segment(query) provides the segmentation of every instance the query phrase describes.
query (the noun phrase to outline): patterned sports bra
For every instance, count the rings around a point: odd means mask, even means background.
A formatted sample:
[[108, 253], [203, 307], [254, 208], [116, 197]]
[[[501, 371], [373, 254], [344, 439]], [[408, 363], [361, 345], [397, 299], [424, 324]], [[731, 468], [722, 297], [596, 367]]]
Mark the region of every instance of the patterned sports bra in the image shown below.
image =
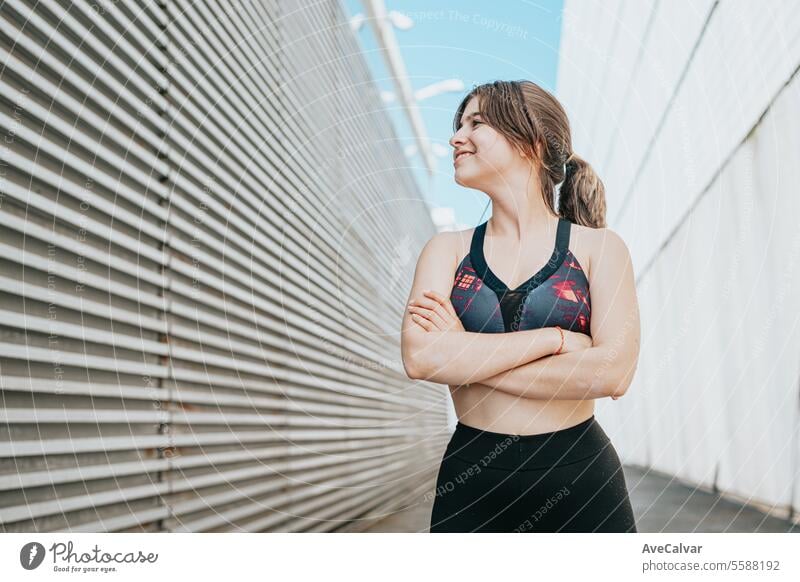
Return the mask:
[[569, 249], [571, 222], [559, 217], [555, 247], [549, 260], [540, 270], [514, 290], [510, 290], [491, 270], [486, 263], [483, 247], [487, 221], [474, 228], [469, 252], [458, 265], [450, 297], [452, 304], [466, 331], [475, 332], [498, 333], [558, 326], [565, 329], [590, 335], [590, 315], [591, 307], [588, 281], [579, 262]]

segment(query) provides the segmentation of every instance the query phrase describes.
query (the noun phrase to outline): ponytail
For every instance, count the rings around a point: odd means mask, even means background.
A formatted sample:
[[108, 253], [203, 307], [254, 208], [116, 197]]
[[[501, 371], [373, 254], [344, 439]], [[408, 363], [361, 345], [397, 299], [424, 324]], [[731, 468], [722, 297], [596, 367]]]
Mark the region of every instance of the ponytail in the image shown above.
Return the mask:
[[565, 177], [560, 187], [558, 203], [558, 214], [573, 223], [594, 228], [606, 228], [606, 206], [604, 185], [590, 164], [573, 153], [567, 159], [565, 166]]

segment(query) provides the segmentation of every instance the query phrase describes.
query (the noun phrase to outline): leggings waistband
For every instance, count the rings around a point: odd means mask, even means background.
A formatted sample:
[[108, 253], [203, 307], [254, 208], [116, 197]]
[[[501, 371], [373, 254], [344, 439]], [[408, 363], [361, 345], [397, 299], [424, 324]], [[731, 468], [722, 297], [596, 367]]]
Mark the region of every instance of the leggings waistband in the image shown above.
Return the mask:
[[479, 468], [492, 468], [510, 470], [526, 470], [539, 469], [563, 465], [581, 460], [598, 453], [610, 444], [610, 439], [592, 414], [590, 418], [574, 426], [551, 432], [528, 435], [517, 435], [488, 431], [466, 425], [458, 421], [454, 432], [448, 444], [445, 456], [452, 455], [466, 461], [477, 464]]

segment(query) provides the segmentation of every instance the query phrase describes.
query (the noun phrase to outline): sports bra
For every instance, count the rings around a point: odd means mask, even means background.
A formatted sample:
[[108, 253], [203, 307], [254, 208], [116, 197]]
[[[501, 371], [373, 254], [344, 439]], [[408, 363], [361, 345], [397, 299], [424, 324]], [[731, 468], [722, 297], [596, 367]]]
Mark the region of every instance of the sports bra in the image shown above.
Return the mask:
[[559, 216], [555, 246], [550, 259], [540, 270], [512, 291], [492, 272], [486, 262], [483, 248], [487, 221], [474, 228], [469, 252], [458, 265], [450, 296], [451, 302], [466, 331], [475, 332], [498, 333], [558, 326], [562, 328], [590, 335], [590, 317], [591, 307], [588, 280], [579, 262], [569, 249], [571, 222]]

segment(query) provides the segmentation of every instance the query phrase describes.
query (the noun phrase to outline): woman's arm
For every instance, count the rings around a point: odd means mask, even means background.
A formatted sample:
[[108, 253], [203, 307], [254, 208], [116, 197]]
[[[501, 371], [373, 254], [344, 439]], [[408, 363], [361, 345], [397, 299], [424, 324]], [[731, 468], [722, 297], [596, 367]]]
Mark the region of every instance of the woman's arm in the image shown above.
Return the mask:
[[[467, 332], [463, 330], [457, 317], [452, 314], [448, 321], [457, 322], [458, 328], [439, 331], [427, 329], [412, 319], [412, 314], [406, 309], [403, 318], [401, 336], [401, 349], [403, 362], [406, 373], [410, 378], [427, 380], [452, 385], [460, 385], [476, 382], [478, 377], [488, 377], [557, 351], [560, 344], [560, 334], [553, 328], [494, 334]], [[428, 241], [420, 254], [409, 298], [419, 302], [427, 301], [422, 291], [431, 290], [444, 297], [450, 297], [457, 261], [454, 236], [458, 233], [439, 233]]]
[[477, 382], [481, 378], [507, 371], [523, 363], [551, 354], [558, 349], [561, 334], [554, 328], [548, 328], [507, 333], [480, 333], [461, 331], [425, 331], [420, 328], [419, 340], [410, 350], [415, 366], [409, 376], [413, 378], [451, 385], [462, 385]]
[[593, 267], [590, 272], [590, 287], [592, 300], [591, 333], [593, 344], [590, 348], [540, 359], [476, 382], [522, 397], [542, 399], [592, 399], [610, 396], [617, 397], [624, 395], [631, 383], [638, 363], [640, 340], [640, 318], [632, 264], [628, 248], [618, 234], [609, 229], [598, 229], [597, 259], [592, 260]]

